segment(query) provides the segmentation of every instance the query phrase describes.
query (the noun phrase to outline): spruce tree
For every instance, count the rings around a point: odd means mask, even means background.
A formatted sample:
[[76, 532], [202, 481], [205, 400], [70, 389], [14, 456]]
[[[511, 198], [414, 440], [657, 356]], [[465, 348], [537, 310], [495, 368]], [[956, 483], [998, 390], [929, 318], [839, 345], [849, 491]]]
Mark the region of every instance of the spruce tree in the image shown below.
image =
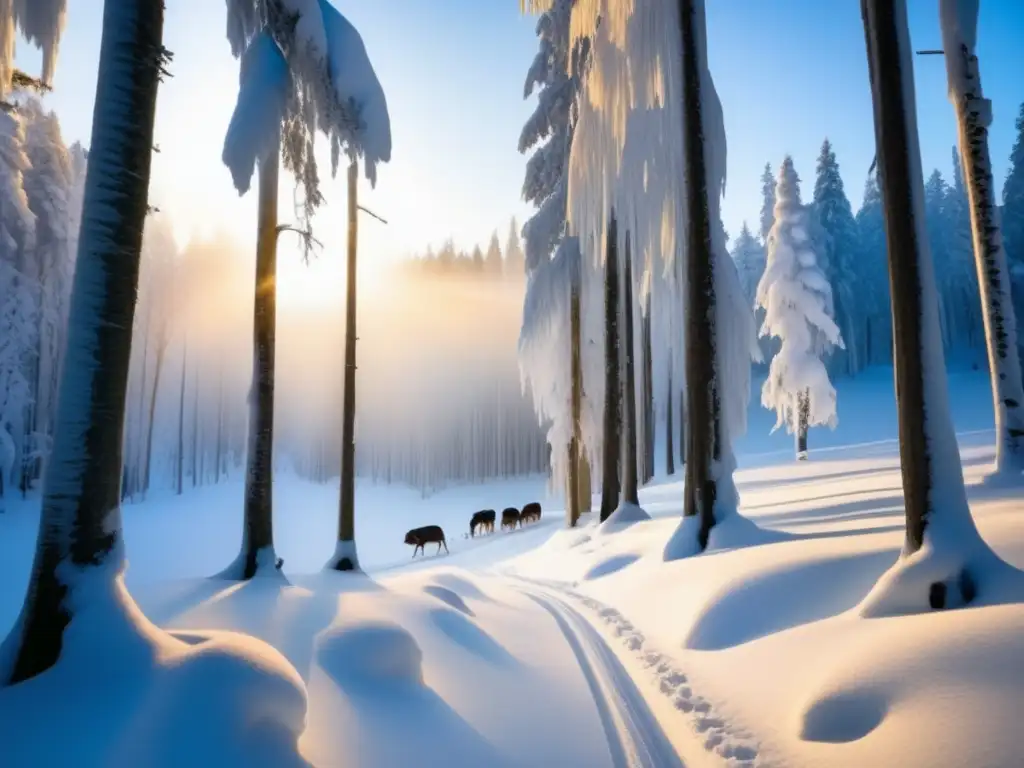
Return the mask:
[[954, 268], [961, 278], [959, 296], [956, 302], [962, 345], [973, 348], [980, 346], [983, 335], [980, 296], [975, 268], [968, 196], [964, 182], [958, 149], [954, 145], [951, 152], [952, 162], [952, 182], [949, 186], [945, 214], [949, 222], [948, 265]]
[[872, 173], [866, 182], [861, 208], [856, 215], [862, 280], [858, 300], [862, 302], [862, 311], [865, 317], [865, 364], [892, 364], [892, 326], [886, 240], [881, 197], [877, 176]]
[[733, 248], [732, 253], [748, 303], [753, 306], [757, 286], [765, 267], [765, 251], [750, 230], [745, 220]]
[[951, 265], [955, 262], [951, 246], [952, 220], [948, 214], [947, 205], [949, 198], [949, 188], [942, 176], [941, 172], [935, 169], [925, 183], [924, 194], [925, 217], [929, 243], [935, 267], [939, 304], [939, 311], [944, 349], [949, 349], [955, 345], [958, 334], [958, 311], [955, 305], [955, 295], [960, 289], [955, 285], [950, 284]]
[[856, 373], [863, 365], [860, 360], [861, 344], [855, 297], [859, 292], [856, 282], [857, 230], [850, 203], [846, 195], [835, 154], [827, 137], [818, 156], [813, 203], [814, 215], [824, 234], [824, 250], [828, 265], [826, 274], [832, 288], [836, 322], [846, 343], [846, 355], [839, 354], [839, 366], [849, 373]]
[[766, 163], [761, 177], [762, 193], [762, 206], [760, 216], [760, 236], [762, 244], [767, 243], [767, 237], [774, 223], [775, 192], [776, 180], [770, 163]]
[[1022, 102], [1019, 115], [1016, 121], [1017, 137], [1010, 158], [1010, 166], [1002, 194], [1002, 224], [1004, 244], [1012, 280], [1013, 293], [1016, 298], [1015, 309], [1020, 318], [1020, 308], [1024, 306], [1024, 246], [1024, 104]]
[[485, 271], [489, 274], [495, 274], [500, 275], [503, 267], [503, 259], [497, 231], [494, 231], [492, 235], [484, 260]]

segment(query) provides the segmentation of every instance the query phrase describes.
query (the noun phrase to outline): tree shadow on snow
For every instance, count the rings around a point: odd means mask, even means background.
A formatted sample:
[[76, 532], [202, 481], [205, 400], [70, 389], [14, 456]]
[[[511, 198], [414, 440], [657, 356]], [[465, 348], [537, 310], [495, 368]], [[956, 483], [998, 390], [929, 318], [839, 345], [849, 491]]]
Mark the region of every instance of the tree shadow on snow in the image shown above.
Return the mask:
[[460, 613], [448, 608], [436, 608], [429, 611], [430, 620], [453, 643], [469, 653], [495, 666], [509, 667], [518, 665], [517, 659], [473, 621]]
[[388, 767], [413, 766], [420, 768], [451, 768], [455, 766], [485, 766], [489, 768], [512, 768], [512, 763], [491, 743], [431, 688], [421, 683], [376, 680], [370, 685], [333, 672], [325, 665], [324, 670], [338, 687], [348, 703], [345, 731], [353, 736], [346, 749], [351, 765]]
[[340, 602], [345, 594], [384, 590], [378, 583], [361, 573], [325, 573], [295, 577], [292, 584], [283, 579], [254, 579], [242, 582], [218, 583], [214, 580], [203, 580], [217, 589], [213, 590], [197, 587], [163, 606], [157, 604], [147, 613], [154, 622], [175, 630], [204, 629], [230, 630], [251, 635], [267, 642], [281, 652], [308, 683], [313, 659], [315, 636], [331, 624], [338, 615]]
[[802, 625], [836, 616], [858, 605], [882, 574], [892, 565], [899, 553], [899, 546], [886, 550], [843, 557], [830, 556], [820, 560], [783, 567], [773, 571], [748, 577], [744, 583], [728, 585], [725, 590], [707, 604], [693, 625], [684, 643], [686, 648], [696, 650], [723, 650]]

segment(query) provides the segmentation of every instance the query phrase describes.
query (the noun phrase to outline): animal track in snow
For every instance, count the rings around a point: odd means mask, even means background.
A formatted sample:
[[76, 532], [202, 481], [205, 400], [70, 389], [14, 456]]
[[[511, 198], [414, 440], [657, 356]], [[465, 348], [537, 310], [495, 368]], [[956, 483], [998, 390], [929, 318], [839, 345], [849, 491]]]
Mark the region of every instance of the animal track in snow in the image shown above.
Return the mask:
[[687, 717], [693, 730], [707, 751], [714, 753], [731, 765], [752, 768], [758, 764], [758, 750], [755, 743], [732, 730], [723, 719], [713, 715], [711, 703], [694, 693], [687, 676], [677, 667], [672, 659], [653, 648], [643, 633], [617, 610], [570, 588], [565, 583], [533, 582], [558, 590], [585, 606], [607, 625], [610, 634], [620, 639], [650, 673], [658, 690], [671, 701], [676, 710]]

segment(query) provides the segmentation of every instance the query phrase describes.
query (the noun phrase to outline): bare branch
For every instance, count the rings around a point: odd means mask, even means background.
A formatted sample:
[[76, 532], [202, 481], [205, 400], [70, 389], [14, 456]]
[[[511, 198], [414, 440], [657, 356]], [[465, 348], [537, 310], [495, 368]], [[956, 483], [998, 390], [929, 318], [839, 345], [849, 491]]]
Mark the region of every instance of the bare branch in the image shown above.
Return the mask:
[[279, 224], [276, 228], [276, 234], [279, 235], [284, 232], [292, 232], [296, 234], [301, 238], [303, 245], [303, 260], [308, 263], [310, 255], [314, 249], [314, 245], [322, 251], [324, 248], [323, 243], [314, 237], [310, 229], [303, 229], [287, 224]]
[[358, 209], [371, 216], [386, 225], [389, 223], [383, 218], [367, 208], [361, 205], [357, 205]]

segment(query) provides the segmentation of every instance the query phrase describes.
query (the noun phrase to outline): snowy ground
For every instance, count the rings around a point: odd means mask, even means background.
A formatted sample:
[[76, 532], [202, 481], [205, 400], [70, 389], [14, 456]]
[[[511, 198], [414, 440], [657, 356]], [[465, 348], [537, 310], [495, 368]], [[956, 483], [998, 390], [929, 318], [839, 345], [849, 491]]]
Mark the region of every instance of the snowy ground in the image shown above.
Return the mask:
[[[741, 446], [739, 481], [744, 511], [769, 533], [759, 544], [666, 564], [660, 554], [678, 519], [682, 489], [666, 478], [641, 492], [641, 503], [655, 518], [612, 534], [590, 522], [570, 533], [552, 501], [538, 526], [472, 541], [461, 538], [473, 510], [545, 498], [542, 478], [449, 491], [424, 501], [412, 491], [364, 485], [358, 487], [360, 555], [368, 577], [318, 572], [333, 549], [337, 491], [282, 476], [276, 488], [276, 540], [290, 582], [230, 585], [201, 578], [223, 566], [237, 552], [241, 485], [227, 484], [125, 509], [129, 588], [147, 615], [160, 626], [184, 630], [238, 630], [268, 641], [291, 663], [308, 690], [308, 715], [298, 751], [316, 766], [652, 766], [751, 765], [796, 766], [1019, 766], [1016, 713], [1024, 710], [1024, 610], [1016, 603], [894, 619], [861, 619], [854, 610], [879, 575], [894, 562], [903, 536], [891, 371], [875, 371], [839, 386], [840, 429], [811, 433], [812, 462], [795, 465], [789, 436], [767, 436], [773, 417], [752, 407], [750, 433]], [[950, 377], [973, 510], [985, 538], [1010, 562], [1024, 569], [1023, 495], [979, 483], [992, 454], [990, 395], [984, 375], [968, 371]], [[16, 616], [30, 563], [36, 520], [32, 509], [11, 505], [0, 519], [0, 631], [5, 631]], [[411, 563], [402, 539], [406, 528], [429, 522], [444, 525], [452, 553]], [[19, 732], [4, 700], [0, 702], [0, 745]]]

